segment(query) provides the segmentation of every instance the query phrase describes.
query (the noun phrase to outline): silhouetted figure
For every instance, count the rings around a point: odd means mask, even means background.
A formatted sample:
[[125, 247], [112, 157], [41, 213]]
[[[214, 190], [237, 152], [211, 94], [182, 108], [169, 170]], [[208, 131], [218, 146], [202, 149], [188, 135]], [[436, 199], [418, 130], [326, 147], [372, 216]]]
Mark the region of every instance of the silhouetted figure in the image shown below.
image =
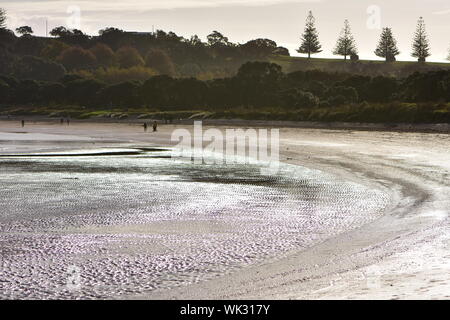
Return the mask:
[[63, 125], [64, 124], [64, 120], [62, 117], [60, 120], [60, 124]]
[[157, 130], [157, 125], [158, 127], [157, 121], [154, 121], [153, 126], [153, 132], [156, 132]]
[[145, 123], [143, 124], [144, 130], [145, 133], [146, 131], [147, 133], [148, 127], [147, 123]]
[[24, 127], [25, 126], [25, 122], [23, 119], [21, 122], [21, 126]]
[[69, 127], [70, 123], [70, 119], [67, 119], [67, 124]]

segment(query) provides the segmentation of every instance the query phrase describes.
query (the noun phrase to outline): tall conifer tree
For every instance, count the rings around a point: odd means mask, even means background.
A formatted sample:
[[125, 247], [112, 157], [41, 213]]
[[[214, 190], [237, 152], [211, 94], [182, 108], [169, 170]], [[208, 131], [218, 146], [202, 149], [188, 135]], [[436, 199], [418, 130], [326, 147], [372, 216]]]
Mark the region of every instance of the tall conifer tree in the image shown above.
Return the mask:
[[318, 36], [317, 30], [315, 26], [315, 18], [310, 10], [307, 19], [305, 29], [301, 39], [302, 42], [297, 52], [304, 54], [308, 54], [308, 60], [312, 54], [318, 53], [322, 51]]
[[6, 15], [6, 11], [4, 9], [0, 8], [0, 30], [5, 29], [6, 29], [6, 22], [7, 18]]
[[400, 54], [400, 50], [399, 52], [397, 45], [397, 42], [394, 37], [391, 28], [383, 28], [382, 32], [378, 46], [375, 51], [375, 54], [380, 57], [385, 58], [387, 62], [395, 61], [396, 59], [395, 57]]
[[418, 21], [417, 28], [414, 36], [412, 56], [418, 59], [419, 62], [425, 62], [427, 57], [431, 56], [428, 38], [426, 31], [424, 19], [421, 16]]
[[354, 38], [351, 32], [351, 30], [350, 25], [348, 20], [345, 20], [343, 29], [342, 30], [337, 42], [335, 49], [334, 48], [333, 54], [338, 55], [344, 56], [344, 60], [347, 60], [347, 56], [354, 54], [357, 54], [357, 50]]

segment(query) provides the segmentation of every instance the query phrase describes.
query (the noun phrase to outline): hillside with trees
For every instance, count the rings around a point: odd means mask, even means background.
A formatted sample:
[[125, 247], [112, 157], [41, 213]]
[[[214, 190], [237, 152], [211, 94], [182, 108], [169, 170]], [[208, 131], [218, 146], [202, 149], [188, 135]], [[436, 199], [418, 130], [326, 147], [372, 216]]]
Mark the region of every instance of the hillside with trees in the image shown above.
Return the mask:
[[16, 29], [17, 35], [6, 27], [6, 13], [0, 10], [0, 115], [26, 114], [69, 115], [81, 118], [112, 115], [160, 117], [168, 119], [190, 117], [199, 114], [204, 117], [226, 117], [321, 121], [364, 121], [449, 122], [450, 80], [450, 64], [426, 63], [430, 49], [423, 19], [419, 19], [413, 42], [411, 55], [417, 58], [418, 62], [395, 62], [399, 52], [393, 31], [389, 28], [383, 28], [375, 53], [386, 61], [360, 61], [349, 21], [345, 21], [334, 50], [342, 59], [318, 59], [311, 56], [322, 50], [313, 14], [309, 13], [298, 51], [308, 58], [290, 57], [288, 50], [270, 39], [255, 39], [242, 44], [231, 43], [226, 36], [214, 30], [204, 43], [197, 35], [187, 39], [170, 32], [159, 30], [153, 33], [129, 32], [115, 28], [100, 30], [98, 36], [88, 36], [81, 31], [58, 27], [52, 30], [49, 38], [33, 36], [33, 29], [24, 25]]
[[267, 62], [248, 62], [241, 66], [235, 76], [204, 81], [193, 78], [174, 78], [167, 75], [156, 75], [142, 81], [125, 81], [118, 83], [109, 83], [74, 74], [65, 76], [57, 82], [26, 80], [18, 80], [10, 77], [0, 76], [0, 90], [3, 115], [36, 114], [85, 118], [102, 116], [109, 117], [119, 114], [124, 117], [142, 117], [164, 119], [176, 119], [192, 117], [199, 113], [201, 117], [282, 120], [384, 122], [450, 122], [450, 71], [443, 70], [425, 73], [416, 73], [401, 79], [383, 76], [370, 77], [345, 73], [333, 73], [315, 70], [311, 71], [299, 71], [285, 74], [279, 65]]
[[97, 36], [86, 35], [80, 30], [71, 30], [61, 26], [51, 30], [49, 38], [33, 36], [33, 29], [25, 25], [16, 29], [16, 33], [6, 28], [6, 13], [2, 12], [2, 26], [0, 30], [0, 53], [1, 57], [0, 74], [25, 79], [54, 81], [66, 74], [76, 74], [101, 80], [117, 82], [124, 80], [140, 80], [144, 77], [155, 75], [168, 75], [178, 77], [195, 77], [202, 80], [233, 76], [244, 62], [255, 60], [264, 60], [273, 55], [289, 56], [289, 51], [268, 39], [255, 39], [239, 45], [231, 42], [217, 30], [208, 35], [207, 42], [203, 42], [195, 35], [187, 39], [170, 32], [159, 30], [153, 33], [129, 32], [112, 27], [101, 30]]

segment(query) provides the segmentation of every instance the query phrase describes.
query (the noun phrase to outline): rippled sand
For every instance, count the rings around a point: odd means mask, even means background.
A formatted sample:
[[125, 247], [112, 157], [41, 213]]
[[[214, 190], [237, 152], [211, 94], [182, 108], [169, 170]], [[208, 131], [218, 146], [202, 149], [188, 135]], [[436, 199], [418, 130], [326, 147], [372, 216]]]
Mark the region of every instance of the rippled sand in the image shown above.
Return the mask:
[[[144, 135], [136, 125], [111, 125], [74, 124], [70, 128], [49, 124], [36, 124], [22, 130], [15, 128], [13, 122], [0, 124], [0, 206], [1, 298], [193, 298], [257, 297], [262, 298], [353, 297], [348, 285], [362, 285], [360, 297], [377, 291], [367, 290], [367, 268], [402, 250], [409, 253], [414, 243], [423, 242], [420, 237], [411, 238], [404, 236], [425, 229], [430, 239], [435, 224], [443, 224], [447, 219], [445, 155], [429, 148], [431, 158], [420, 149], [433, 141], [428, 135], [285, 129], [281, 134], [283, 163], [277, 175], [263, 176], [257, 166], [230, 165], [218, 166], [195, 165], [188, 159], [170, 159], [170, 149], [156, 150], [151, 146], [170, 146], [168, 138], [173, 127], [162, 128], [162, 133]], [[337, 278], [345, 279], [343, 289]], [[445, 144], [445, 136], [436, 135]], [[436, 195], [438, 184], [441, 194]]]
[[[21, 158], [1, 157], [0, 162], [3, 172], [1, 179], [0, 206], [3, 210], [0, 228], [3, 253], [2, 281], [4, 288], [1, 294], [2, 298], [33, 298], [88, 297], [103, 298], [130, 293], [144, 293], [157, 288], [166, 288], [214, 277], [270, 256], [309, 246], [332, 235], [368, 222], [380, 215], [388, 200], [382, 192], [355, 184], [337, 180], [318, 171], [285, 164], [277, 176], [262, 176], [257, 167], [231, 165], [217, 166], [194, 165], [188, 160], [171, 160], [169, 152], [143, 152], [137, 155], [108, 155], [77, 156], [76, 152], [69, 156], [44, 156]], [[82, 275], [82, 289], [71, 292], [64, 287], [70, 265], [79, 267]]]

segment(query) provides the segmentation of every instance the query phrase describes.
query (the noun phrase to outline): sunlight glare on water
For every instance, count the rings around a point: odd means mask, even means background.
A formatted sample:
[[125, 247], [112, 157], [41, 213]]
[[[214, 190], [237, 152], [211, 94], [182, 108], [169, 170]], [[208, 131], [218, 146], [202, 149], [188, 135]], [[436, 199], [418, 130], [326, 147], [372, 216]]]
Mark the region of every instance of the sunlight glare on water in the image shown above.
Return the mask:
[[[350, 182], [344, 182], [322, 172], [282, 163], [278, 175], [262, 176], [259, 167], [246, 165], [196, 165], [187, 159], [170, 159], [170, 152], [145, 152], [137, 155], [40, 157], [0, 157], [0, 195], [0, 247], [1, 253], [0, 298], [103, 298], [144, 293], [157, 289], [177, 286], [211, 278], [266, 258], [280, 256], [291, 250], [305, 248], [336, 234], [365, 224], [380, 216], [389, 200], [384, 192]], [[80, 286], [75, 289], [67, 285], [70, 266], [76, 266], [80, 274]]]

